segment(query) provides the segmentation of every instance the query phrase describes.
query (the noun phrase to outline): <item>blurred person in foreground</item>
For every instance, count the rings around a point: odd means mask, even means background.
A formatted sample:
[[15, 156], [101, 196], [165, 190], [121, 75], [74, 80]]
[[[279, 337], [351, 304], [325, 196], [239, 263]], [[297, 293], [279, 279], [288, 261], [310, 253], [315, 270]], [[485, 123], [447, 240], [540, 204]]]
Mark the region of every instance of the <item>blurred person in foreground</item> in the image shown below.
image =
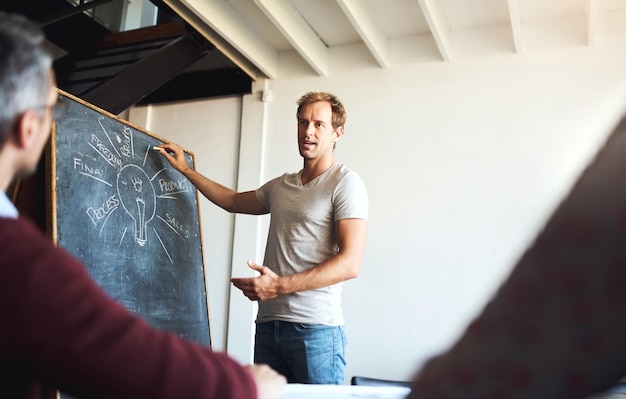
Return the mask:
[[0, 339], [0, 396], [10, 398], [48, 398], [52, 387], [79, 398], [248, 399], [272, 399], [281, 397], [287, 380], [266, 365], [241, 365], [226, 355], [182, 339], [172, 333], [157, 330], [113, 300], [91, 279], [83, 265], [69, 253], [57, 247], [32, 223], [19, 215], [5, 193], [14, 179], [23, 178], [33, 173], [49, 137], [55, 115], [60, 109], [51, 55], [46, 51], [41, 28], [21, 15], [0, 12], [0, 183], [2, 190], [0, 196]]
[[626, 116], [615, 128], [607, 143], [583, 173], [567, 197], [560, 205], [491, 300], [449, 349], [427, 362], [414, 378], [410, 399], [485, 399], [489, 398], [526, 399], [574, 399], [589, 398], [592, 394], [611, 395], [619, 380], [626, 375], [626, 188]]

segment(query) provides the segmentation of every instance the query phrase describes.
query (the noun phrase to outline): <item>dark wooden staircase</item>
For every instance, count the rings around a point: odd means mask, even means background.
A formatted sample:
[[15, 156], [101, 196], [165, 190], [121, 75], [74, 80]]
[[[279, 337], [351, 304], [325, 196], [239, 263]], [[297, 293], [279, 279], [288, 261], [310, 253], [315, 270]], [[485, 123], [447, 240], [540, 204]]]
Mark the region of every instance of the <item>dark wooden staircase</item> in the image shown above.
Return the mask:
[[150, 0], [158, 9], [157, 25], [134, 30], [121, 32], [111, 30], [86, 13], [92, 9], [123, 0], [100, 0], [82, 1], [77, 5], [65, 0], [4, 0], [0, 9], [23, 14], [41, 24], [56, 56], [54, 66], [59, 88], [114, 114], [118, 114], [133, 105], [181, 101], [221, 96], [251, 93], [252, 79], [221, 53], [208, 41], [169, 9], [161, 0]]

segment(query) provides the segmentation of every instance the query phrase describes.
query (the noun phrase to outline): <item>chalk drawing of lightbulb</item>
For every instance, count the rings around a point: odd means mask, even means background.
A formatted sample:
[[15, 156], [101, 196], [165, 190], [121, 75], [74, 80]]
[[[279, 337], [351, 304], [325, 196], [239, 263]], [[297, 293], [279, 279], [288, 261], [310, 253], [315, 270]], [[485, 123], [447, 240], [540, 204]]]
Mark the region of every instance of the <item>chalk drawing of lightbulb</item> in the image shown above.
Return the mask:
[[134, 236], [135, 240], [140, 246], [144, 246], [147, 241], [147, 224], [154, 218], [156, 211], [156, 193], [149, 178], [143, 170], [137, 165], [130, 164], [123, 167], [120, 171], [117, 177], [117, 189], [121, 204], [134, 221]]

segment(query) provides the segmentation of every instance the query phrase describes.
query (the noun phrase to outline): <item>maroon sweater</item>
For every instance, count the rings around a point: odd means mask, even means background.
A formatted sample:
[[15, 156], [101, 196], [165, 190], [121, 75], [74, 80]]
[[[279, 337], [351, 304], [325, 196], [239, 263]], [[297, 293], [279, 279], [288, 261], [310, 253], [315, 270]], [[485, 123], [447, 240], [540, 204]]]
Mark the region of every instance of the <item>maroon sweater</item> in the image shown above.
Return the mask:
[[24, 219], [0, 218], [0, 390], [0, 396], [10, 398], [40, 398], [41, 385], [49, 385], [81, 398], [168, 398], [245, 399], [256, 398], [256, 387], [250, 374], [239, 364], [226, 355], [181, 339], [173, 334], [156, 330], [113, 300], [92, 280], [81, 263], [64, 250], [56, 247], [32, 224]]

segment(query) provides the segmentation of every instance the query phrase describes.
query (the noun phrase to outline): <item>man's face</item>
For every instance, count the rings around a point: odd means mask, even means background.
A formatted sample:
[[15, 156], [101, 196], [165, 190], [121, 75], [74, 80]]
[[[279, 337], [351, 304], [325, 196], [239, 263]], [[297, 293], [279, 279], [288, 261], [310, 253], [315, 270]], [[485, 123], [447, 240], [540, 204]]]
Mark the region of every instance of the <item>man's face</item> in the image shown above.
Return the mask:
[[326, 101], [317, 101], [303, 106], [298, 117], [298, 142], [300, 155], [307, 160], [311, 160], [323, 158], [332, 155], [334, 144], [341, 134], [341, 128], [334, 129], [332, 125], [332, 111], [330, 103]]
[[37, 117], [33, 121], [31, 127], [34, 131], [33, 143], [28, 147], [22, 168], [18, 173], [18, 177], [23, 177], [32, 175], [36, 170], [40, 158], [50, 135], [51, 131], [54, 113], [54, 109], [58, 96], [54, 76], [51, 70], [50, 75], [51, 87], [42, 105], [42, 109], [38, 110]]

